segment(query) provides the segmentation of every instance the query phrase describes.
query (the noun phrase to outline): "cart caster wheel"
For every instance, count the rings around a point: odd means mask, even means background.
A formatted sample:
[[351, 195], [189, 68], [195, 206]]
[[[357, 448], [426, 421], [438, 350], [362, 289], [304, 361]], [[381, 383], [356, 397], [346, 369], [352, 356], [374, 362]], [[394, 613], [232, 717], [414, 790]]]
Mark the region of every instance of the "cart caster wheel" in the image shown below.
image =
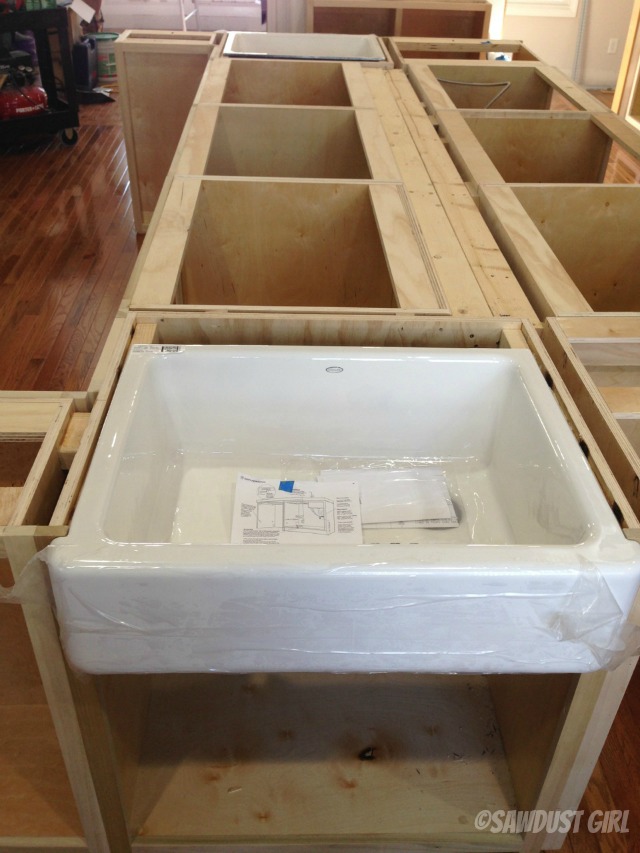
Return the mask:
[[72, 146], [76, 144], [78, 140], [78, 134], [77, 130], [73, 128], [70, 129], [66, 128], [61, 133], [61, 139], [62, 143], [68, 146]]

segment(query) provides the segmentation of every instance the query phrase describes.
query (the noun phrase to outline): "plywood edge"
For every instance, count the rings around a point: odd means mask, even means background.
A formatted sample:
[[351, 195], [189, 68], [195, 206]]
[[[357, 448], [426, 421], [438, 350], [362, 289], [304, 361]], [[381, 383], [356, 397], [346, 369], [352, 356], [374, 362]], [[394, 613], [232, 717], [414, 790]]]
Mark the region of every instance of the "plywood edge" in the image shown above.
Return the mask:
[[566, 75], [555, 67], [540, 63], [538, 67], [538, 74], [572, 104], [582, 110], [592, 113], [610, 113], [609, 108]]
[[465, 256], [492, 313], [501, 316], [513, 316], [537, 321], [538, 317], [530, 301], [526, 296], [477, 207], [463, 180], [457, 172], [435, 130], [419, 104], [405, 77], [400, 73], [392, 73], [390, 78], [400, 110], [441, 203], [455, 232]]
[[[462, 111], [454, 110], [439, 110], [437, 115], [439, 131], [446, 141], [450, 155], [465, 180], [470, 182], [473, 188], [477, 190], [479, 184], [502, 184], [504, 180], [465, 120]], [[491, 110], [492, 118], [496, 112]], [[472, 111], [464, 111], [466, 115]]]
[[402, 204], [398, 186], [378, 184], [370, 187], [370, 193], [386, 259], [391, 273], [398, 305], [403, 308], [419, 308], [449, 313], [447, 302], [436, 273], [430, 261], [426, 248], [422, 245], [419, 229], [413, 229], [407, 206]]
[[49, 520], [48, 515], [54, 508], [64, 479], [59, 451], [73, 414], [73, 406], [71, 401], [61, 401], [58, 410], [53, 418], [42, 443], [30, 472], [25, 482], [10, 522], [10, 526], [27, 525]]
[[213, 136], [220, 109], [218, 105], [202, 103], [192, 107], [186, 122], [171, 165], [168, 173], [173, 176], [192, 176], [205, 175]]
[[226, 57], [215, 56], [209, 59], [204, 71], [193, 101], [193, 105], [202, 104], [220, 104], [223, 100], [224, 93], [231, 64], [231, 59]]
[[628, 112], [630, 102], [632, 94], [633, 84], [637, 71], [639, 41], [638, 34], [640, 23], [640, 0], [634, 0], [630, 21], [622, 56], [611, 109], [616, 113], [625, 116]]
[[367, 109], [374, 109], [375, 106], [373, 98], [368, 86], [363, 67], [360, 63], [348, 62], [341, 63], [344, 77], [351, 103], [354, 108]]
[[640, 339], [640, 313], [591, 313], [557, 317], [553, 319], [552, 326], [561, 330], [567, 339], [579, 339], [598, 340], [602, 338], [613, 338]]
[[443, 110], [455, 110], [456, 106], [432, 70], [431, 64], [423, 61], [408, 62], [407, 73], [408, 77], [413, 87], [430, 114], [434, 115]]
[[592, 114], [592, 121], [605, 133], [610, 137], [611, 141], [617, 143], [629, 154], [636, 159], [640, 159], [640, 132], [627, 121], [610, 111]]
[[15, 851], [19, 853], [43, 853], [43, 851], [55, 851], [55, 853], [77, 853], [81, 851], [89, 853], [89, 849], [86, 845], [84, 839], [68, 837], [20, 837], [0, 836], [0, 849], [5, 853], [11, 853]]
[[373, 180], [393, 182], [399, 182], [401, 177], [383, 128], [381, 121], [377, 113], [372, 110], [356, 109], [355, 115], [365, 154]]
[[131, 296], [131, 308], [134, 310], [147, 304], [160, 302], [169, 305], [173, 300], [180, 283], [180, 275], [188, 234], [200, 191], [200, 180], [181, 177], [171, 179], [165, 202], [161, 210], [142, 266], [133, 272], [137, 275], [136, 287]]
[[[376, 106], [418, 224], [428, 250], [430, 261], [441, 282], [451, 311], [456, 314], [482, 317], [491, 315], [491, 311], [468, 262], [447, 212], [443, 207], [403, 115], [394, 89], [396, 76], [406, 80], [402, 71], [393, 71], [382, 74], [369, 72], [368, 81], [374, 96]], [[440, 153], [446, 157], [443, 147]]]

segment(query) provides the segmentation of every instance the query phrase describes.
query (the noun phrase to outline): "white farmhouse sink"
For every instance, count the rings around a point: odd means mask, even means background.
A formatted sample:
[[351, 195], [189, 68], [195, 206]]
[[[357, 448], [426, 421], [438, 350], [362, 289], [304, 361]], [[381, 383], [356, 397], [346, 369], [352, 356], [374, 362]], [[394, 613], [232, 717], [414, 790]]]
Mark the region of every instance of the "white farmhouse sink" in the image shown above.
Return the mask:
[[[589, 628], [613, 614], [625, 619], [640, 583], [640, 546], [625, 539], [529, 351], [430, 349], [217, 346], [135, 347], [124, 367], [67, 536], [49, 546], [47, 557], [67, 655], [75, 667], [92, 672], [265, 671], [348, 671], [501, 672], [585, 671], [601, 667], [612, 638]], [[443, 469], [460, 524], [453, 529], [365, 529], [363, 545], [314, 545], [229, 545], [236, 475], [282, 480], [314, 480], [323, 468], [429, 468]]]
[[326, 34], [316, 33], [234, 32], [230, 32], [227, 37], [223, 51], [224, 55], [234, 57], [260, 58], [309, 59], [318, 60], [382, 62], [388, 60], [376, 35]]

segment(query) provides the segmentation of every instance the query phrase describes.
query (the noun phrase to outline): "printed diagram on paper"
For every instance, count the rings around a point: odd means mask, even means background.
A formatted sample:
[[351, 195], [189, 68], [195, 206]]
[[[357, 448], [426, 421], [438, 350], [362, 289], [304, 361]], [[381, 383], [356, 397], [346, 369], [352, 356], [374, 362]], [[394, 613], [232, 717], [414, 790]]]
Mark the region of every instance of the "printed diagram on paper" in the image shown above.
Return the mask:
[[314, 482], [263, 480], [239, 474], [237, 482], [232, 525], [232, 544], [362, 544], [362, 533], [359, 486], [352, 482]]

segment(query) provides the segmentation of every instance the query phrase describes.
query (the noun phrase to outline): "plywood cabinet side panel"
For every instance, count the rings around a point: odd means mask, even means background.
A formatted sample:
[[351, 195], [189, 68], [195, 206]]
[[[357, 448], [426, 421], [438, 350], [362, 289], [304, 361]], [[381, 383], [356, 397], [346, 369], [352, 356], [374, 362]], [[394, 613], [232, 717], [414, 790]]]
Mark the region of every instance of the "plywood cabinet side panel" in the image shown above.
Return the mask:
[[[507, 63], [499, 61], [488, 61], [481, 63], [462, 60], [435, 60], [419, 64], [427, 66], [441, 91], [445, 92], [456, 109], [510, 109], [547, 110], [553, 89], [551, 85], [540, 73], [537, 63]], [[451, 107], [433, 102], [433, 112]], [[409, 63], [410, 69], [417, 63]]]
[[435, 318], [409, 311], [390, 310], [377, 313], [366, 313], [358, 309], [317, 311], [285, 309], [257, 312], [244, 309], [219, 308], [202, 311], [146, 311], [133, 315], [136, 329], [140, 322], [154, 324], [157, 330], [156, 342], [171, 344], [251, 344], [373, 346], [471, 347], [498, 348], [505, 330], [521, 331], [523, 323], [519, 320], [493, 317], [477, 318]]
[[568, 707], [578, 682], [578, 675], [501, 675], [489, 677], [489, 684], [506, 757], [520, 810], [534, 810], [545, 779]]
[[635, 186], [567, 184], [562, 185], [512, 185], [511, 190], [525, 208], [533, 226], [537, 229], [594, 311], [632, 311], [640, 307], [637, 283], [637, 272], [640, 261], [640, 248], [633, 227], [640, 214], [640, 197]]
[[[139, 805], [145, 840], [199, 838], [226, 846], [261, 844], [301, 845], [306, 841], [310, 848], [393, 845], [404, 841], [405, 849], [439, 844], [457, 850], [518, 850], [520, 839], [481, 833], [472, 826], [479, 802], [498, 808], [512, 807], [513, 799], [485, 678], [466, 677], [398, 676], [392, 674], [335, 676], [324, 674], [275, 674], [264, 677], [211, 675], [158, 681], [150, 705], [149, 725], [140, 768]], [[381, 760], [364, 761], [358, 756], [369, 746]]]
[[397, 34], [409, 37], [414, 36], [431, 35], [443, 37], [450, 36], [465, 38], [484, 38], [488, 36], [491, 7], [491, 3], [478, 3], [473, 6], [467, 3], [448, 4], [448, 8], [438, 9], [424, 9], [414, 8], [410, 3], [404, 5], [401, 25], [398, 29]]
[[612, 139], [611, 140], [619, 145], [636, 161], [640, 160], [640, 132], [637, 126], [633, 126], [627, 121], [625, 121], [619, 116], [610, 111], [593, 114], [593, 123]]
[[163, 183], [168, 172], [208, 58], [206, 53], [172, 53], [165, 49], [157, 53], [127, 51], [122, 44], [118, 52], [118, 76], [121, 89], [123, 125], [131, 176], [132, 198], [137, 198], [134, 209], [136, 228], [141, 233], [145, 231], [157, 202]]
[[554, 320], [553, 327], [561, 331], [568, 340], [583, 339], [597, 344], [603, 340], [611, 339], [614, 344], [619, 339], [640, 339], [640, 313], [625, 312], [627, 313], [610, 313], [582, 316], [568, 316]]

